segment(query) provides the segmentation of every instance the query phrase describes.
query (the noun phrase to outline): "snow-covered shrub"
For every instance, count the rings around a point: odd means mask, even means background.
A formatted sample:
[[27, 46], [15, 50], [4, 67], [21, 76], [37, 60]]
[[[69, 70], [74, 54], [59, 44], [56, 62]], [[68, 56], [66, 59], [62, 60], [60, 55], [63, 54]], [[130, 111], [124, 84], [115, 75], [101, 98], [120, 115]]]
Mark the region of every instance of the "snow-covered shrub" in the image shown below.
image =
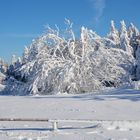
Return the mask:
[[25, 48], [22, 58], [17, 58], [14, 54], [12, 57], [12, 61], [11, 66], [3, 67], [7, 65], [0, 60], [0, 72], [2, 72], [4, 67], [6, 68], [5, 72], [4, 80], [3, 84], [7, 85], [4, 89], [5, 93], [16, 95], [37, 94], [49, 94], [62, 93], [66, 92], [72, 94], [82, 93], [105, 89], [107, 87], [115, 87], [113, 88], [123, 87], [134, 88], [139, 89], [140, 71], [140, 34], [137, 28], [131, 23], [128, 29], [127, 29], [124, 21], [121, 21], [121, 29], [119, 30], [116, 29], [113, 21], [111, 21], [110, 33], [105, 37], [101, 37], [95, 33], [95, 32], [84, 27], [81, 28], [80, 37], [76, 38], [74, 33], [72, 29], [72, 23], [68, 20], [66, 20], [67, 27], [63, 34], [56, 25], [56, 29], [53, 29], [48, 26], [45, 33], [39, 37], [33, 40], [29, 46]]
[[[60, 92], [65, 92], [74, 94], [79, 93], [90, 92], [103, 89], [105, 87], [119, 87], [126, 83], [130, 83], [135, 75], [134, 71], [136, 63], [134, 58], [132, 54], [132, 48], [129, 43], [130, 40], [127, 33], [126, 27], [124, 22], [121, 22], [121, 30], [120, 32], [115, 28], [113, 20], [111, 23], [111, 30], [107, 37], [102, 38], [93, 31], [83, 27], [81, 29], [80, 39], [76, 39], [76, 38], [72, 29], [72, 23], [68, 20], [66, 20], [67, 26], [65, 34], [60, 34], [58, 26], [55, 30], [49, 27], [48, 27], [46, 32], [41, 36], [33, 41], [30, 46], [25, 48], [22, 59], [17, 61], [13, 64], [14, 68], [13, 73], [14, 71], [13, 77], [9, 81], [10, 89], [14, 93], [18, 92], [26, 94], [52, 94]], [[14, 80], [17, 79], [18, 81]]]

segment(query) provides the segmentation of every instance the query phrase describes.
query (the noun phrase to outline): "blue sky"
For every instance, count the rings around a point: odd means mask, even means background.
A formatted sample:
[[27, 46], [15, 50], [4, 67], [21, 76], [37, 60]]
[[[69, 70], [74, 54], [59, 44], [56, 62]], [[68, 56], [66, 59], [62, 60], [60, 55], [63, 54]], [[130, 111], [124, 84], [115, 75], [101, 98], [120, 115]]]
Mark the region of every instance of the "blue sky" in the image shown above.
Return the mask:
[[105, 35], [109, 30], [110, 20], [114, 20], [118, 28], [119, 26], [119, 21], [124, 19], [127, 25], [132, 21], [140, 30], [140, 0], [0, 0], [0, 57], [5, 59], [6, 61], [10, 61], [11, 55], [14, 54], [21, 56], [25, 45], [29, 45], [31, 43], [32, 39], [36, 37], [41, 34], [44, 30], [44, 26], [48, 24], [53, 27], [56, 23], [60, 28], [64, 28], [64, 19], [67, 18], [71, 20], [74, 24], [73, 28], [77, 34], [82, 25], [92, 29], [96, 31], [100, 35]]

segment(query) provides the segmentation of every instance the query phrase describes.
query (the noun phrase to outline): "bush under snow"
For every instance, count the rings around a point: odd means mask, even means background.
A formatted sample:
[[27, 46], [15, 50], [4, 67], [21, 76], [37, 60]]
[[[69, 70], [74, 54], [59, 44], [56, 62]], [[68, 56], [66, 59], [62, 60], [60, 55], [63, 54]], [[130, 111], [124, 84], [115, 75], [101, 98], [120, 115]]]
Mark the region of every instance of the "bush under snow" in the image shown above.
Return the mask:
[[128, 31], [123, 20], [121, 23], [121, 30], [119, 31], [115, 28], [113, 20], [111, 23], [111, 30], [107, 37], [103, 38], [99, 36], [94, 32], [84, 27], [81, 28], [81, 32], [80, 39], [76, 39], [76, 38], [72, 29], [72, 23], [67, 19], [67, 26], [65, 34], [60, 34], [58, 27], [55, 29], [47, 28], [47, 32], [38, 38], [34, 40], [30, 46], [25, 48], [22, 60], [18, 59], [12, 63], [12, 64], [9, 68], [8, 73], [9, 75], [7, 91], [12, 91], [13, 94], [19, 92], [22, 94], [52, 94], [60, 92], [65, 92], [74, 94], [77, 93], [91, 92], [96, 90], [100, 90], [106, 87], [120, 87], [124, 85], [131, 85], [133, 80], [139, 77], [137, 68], [139, 68], [139, 43], [137, 46], [133, 43], [133, 39], [139, 37], [139, 32], [136, 27], [132, 23]]

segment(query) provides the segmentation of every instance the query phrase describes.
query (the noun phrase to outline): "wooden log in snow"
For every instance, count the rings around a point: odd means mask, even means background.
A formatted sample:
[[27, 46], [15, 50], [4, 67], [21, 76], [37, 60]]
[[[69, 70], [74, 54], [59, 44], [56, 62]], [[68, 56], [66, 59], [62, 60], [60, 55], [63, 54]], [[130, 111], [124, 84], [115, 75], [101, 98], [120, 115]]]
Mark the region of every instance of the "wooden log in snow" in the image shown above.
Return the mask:
[[0, 121], [19, 121], [23, 122], [21, 121], [34, 122], [48, 122], [49, 120], [50, 119], [46, 119], [32, 118], [0, 118]]

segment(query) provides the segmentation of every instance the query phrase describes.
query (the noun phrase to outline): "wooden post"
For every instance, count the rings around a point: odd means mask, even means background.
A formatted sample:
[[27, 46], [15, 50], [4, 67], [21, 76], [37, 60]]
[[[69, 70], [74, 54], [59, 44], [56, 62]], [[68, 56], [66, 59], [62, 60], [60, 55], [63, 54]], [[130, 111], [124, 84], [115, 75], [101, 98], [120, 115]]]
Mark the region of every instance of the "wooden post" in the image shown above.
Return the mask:
[[57, 131], [58, 129], [58, 122], [54, 121], [52, 123], [53, 127], [53, 131]]

